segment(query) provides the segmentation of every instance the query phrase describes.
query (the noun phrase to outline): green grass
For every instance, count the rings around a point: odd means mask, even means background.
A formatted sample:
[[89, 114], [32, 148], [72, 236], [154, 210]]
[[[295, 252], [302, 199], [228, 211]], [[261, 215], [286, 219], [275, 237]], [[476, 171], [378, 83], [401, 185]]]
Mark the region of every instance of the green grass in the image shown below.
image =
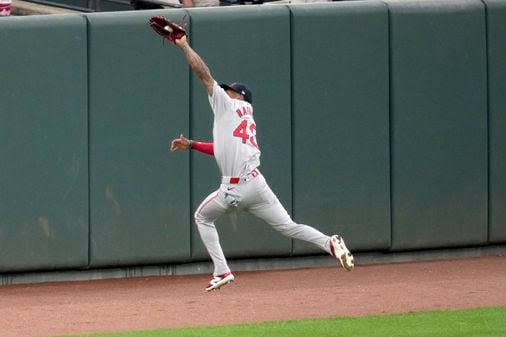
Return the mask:
[[351, 318], [341, 318], [310, 320], [273, 322], [254, 324], [193, 328], [158, 330], [105, 334], [95, 334], [81, 335], [81, 337], [209, 337], [241, 337], [245, 336], [266, 337], [393, 337], [506, 337], [506, 307], [500, 308], [490, 308], [466, 310], [414, 313], [395, 315], [374, 316]]

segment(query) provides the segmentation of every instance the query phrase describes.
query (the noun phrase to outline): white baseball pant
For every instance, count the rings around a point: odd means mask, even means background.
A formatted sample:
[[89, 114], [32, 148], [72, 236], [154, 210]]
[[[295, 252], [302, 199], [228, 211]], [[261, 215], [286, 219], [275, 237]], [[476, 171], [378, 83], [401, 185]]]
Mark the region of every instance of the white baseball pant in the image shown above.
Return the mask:
[[233, 209], [244, 210], [265, 221], [282, 234], [288, 237], [297, 239], [312, 243], [319, 247], [324, 251], [330, 254], [330, 248], [329, 243], [330, 237], [307, 225], [295, 223], [289, 215], [258, 170], [254, 170], [247, 178], [241, 179], [238, 184], [222, 183], [219, 189], [209, 195], [200, 205], [195, 213], [195, 220], [202, 240], [214, 264], [214, 276], [222, 275], [230, 271], [219, 241], [219, 237], [214, 222], [223, 215]]

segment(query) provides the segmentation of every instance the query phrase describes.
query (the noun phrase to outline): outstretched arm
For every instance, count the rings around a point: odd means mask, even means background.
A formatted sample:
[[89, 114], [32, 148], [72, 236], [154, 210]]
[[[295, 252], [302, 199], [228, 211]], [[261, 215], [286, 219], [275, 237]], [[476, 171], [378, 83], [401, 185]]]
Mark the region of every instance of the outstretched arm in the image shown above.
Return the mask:
[[185, 137], [181, 134], [179, 138], [174, 139], [171, 143], [170, 150], [173, 152], [180, 150], [186, 150], [193, 149], [200, 152], [210, 155], [214, 155], [214, 147], [213, 143], [197, 142], [189, 139]]
[[180, 47], [184, 54], [188, 63], [193, 71], [199, 78], [202, 82], [206, 89], [209, 95], [212, 95], [213, 91], [214, 80], [211, 74], [209, 69], [205, 63], [199, 55], [192, 49], [187, 40], [187, 36], [184, 36], [180, 39], [175, 40], [176, 45]]

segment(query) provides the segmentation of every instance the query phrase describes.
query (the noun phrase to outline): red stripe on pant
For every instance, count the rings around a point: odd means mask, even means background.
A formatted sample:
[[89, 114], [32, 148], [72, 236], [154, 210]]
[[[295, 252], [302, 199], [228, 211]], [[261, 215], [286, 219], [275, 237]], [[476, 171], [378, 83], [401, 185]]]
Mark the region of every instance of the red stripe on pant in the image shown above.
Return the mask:
[[199, 207], [195, 213], [196, 214], [200, 215], [201, 210], [211, 202], [218, 196], [219, 191], [216, 191], [213, 196]]

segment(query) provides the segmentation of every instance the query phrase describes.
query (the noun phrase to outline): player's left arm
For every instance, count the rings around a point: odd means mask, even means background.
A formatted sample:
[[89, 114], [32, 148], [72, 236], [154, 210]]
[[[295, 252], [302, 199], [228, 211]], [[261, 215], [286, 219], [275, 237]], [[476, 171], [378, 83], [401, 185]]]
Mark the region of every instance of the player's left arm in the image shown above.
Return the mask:
[[201, 142], [193, 141], [185, 137], [181, 134], [178, 138], [174, 139], [171, 143], [170, 150], [173, 152], [180, 150], [186, 150], [193, 149], [199, 152], [204, 153], [210, 155], [214, 155], [214, 143]]

